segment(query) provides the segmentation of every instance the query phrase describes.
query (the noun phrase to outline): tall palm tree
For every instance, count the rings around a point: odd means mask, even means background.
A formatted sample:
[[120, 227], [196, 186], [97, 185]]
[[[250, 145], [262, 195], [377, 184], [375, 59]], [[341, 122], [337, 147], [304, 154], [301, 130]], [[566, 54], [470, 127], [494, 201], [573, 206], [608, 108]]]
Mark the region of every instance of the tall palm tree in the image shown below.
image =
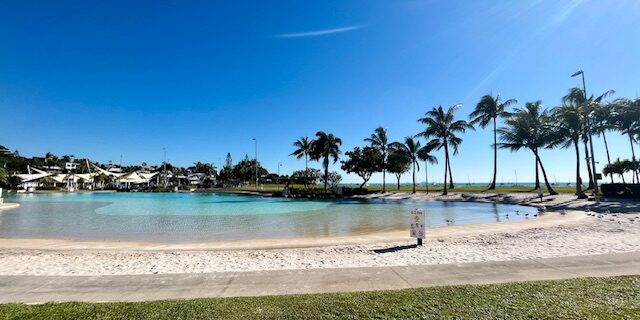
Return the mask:
[[636, 142], [640, 143], [639, 136], [640, 138], [640, 99], [633, 100], [625, 99], [619, 99], [612, 103], [615, 111], [614, 122], [618, 130], [620, 130], [622, 134], [628, 136], [632, 153], [632, 158], [631, 163], [633, 164], [632, 175], [633, 183], [640, 183], [640, 179], [635, 155], [634, 143]]
[[382, 171], [383, 175], [383, 192], [386, 192], [386, 168], [388, 157], [388, 141], [387, 132], [384, 128], [380, 126], [374, 130], [374, 133], [368, 138], [364, 139], [365, 142], [369, 142], [371, 146], [377, 149], [381, 152], [383, 159], [383, 167]]
[[[609, 105], [599, 104], [594, 110], [592, 119], [594, 126], [594, 133], [598, 135], [598, 136], [602, 136], [604, 144], [607, 157], [607, 164], [610, 165], [612, 164], [606, 136], [606, 131], [610, 130], [615, 129], [615, 113], [612, 114], [611, 108]], [[613, 179], [613, 175], [610, 175], [611, 183], [614, 183]]]
[[540, 188], [539, 181], [538, 166], [542, 171], [546, 186], [550, 194], [555, 195], [557, 194], [550, 185], [543, 165], [539, 155], [540, 149], [547, 147], [552, 143], [554, 137], [551, 132], [550, 127], [550, 118], [547, 111], [542, 109], [542, 104], [540, 100], [535, 102], [527, 102], [524, 109], [515, 109], [511, 116], [506, 118], [504, 127], [499, 128], [498, 132], [500, 139], [499, 147], [513, 151], [517, 151], [523, 148], [528, 148], [533, 152], [536, 162], [536, 188]]
[[589, 182], [588, 189], [594, 189], [595, 172], [592, 172], [592, 168], [589, 162], [590, 156], [588, 146], [590, 137], [590, 133], [595, 133], [597, 132], [595, 119], [591, 120], [595, 111], [597, 108], [605, 98], [615, 93], [613, 90], [609, 90], [598, 96], [593, 96], [587, 97], [584, 90], [580, 88], [576, 87], [569, 89], [568, 93], [562, 98], [563, 103], [574, 104], [579, 107], [585, 122], [583, 134], [583, 141], [585, 153], [585, 157], [586, 165], [589, 177]]
[[329, 166], [330, 159], [333, 159], [333, 163], [337, 163], [340, 153], [340, 147], [342, 143], [342, 140], [330, 133], [326, 133], [322, 131], [318, 131], [316, 134], [316, 139], [312, 141], [312, 145], [310, 155], [310, 159], [316, 161], [322, 160], [324, 171], [324, 191], [326, 194], [327, 188], [327, 184], [329, 176], [328, 166]]
[[551, 146], [558, 145], [563, 148], [567, 148], [573, 145], [576, 153], [576, 194], [579, 200], [588, 198], [582, 189], [582, 183], [580, 175], [580, 158], [579, 143], [583, 135], [585, 123], [580, 107], [574, 104], [563, 104], [563, 105], [553, 109], [553, 117], [556, 122], [554, 126], [555, 138]]
[[419, 171], [419, 158], [418, 154], [421, 149], [421, 145], [419, 141], [415, 140], [412, 136], [405, 137], [405, 144], [398, 142], [390, 143], [389, 147], [401, 153], [410, 160], [413, 169], [412, 176], [412, 182], [413, 184], [412, 193], [416, 193], [416, 167]]
[[295, 156], [297, 160], [298, 159], [305, 158], [305, 170], [309, 169], [308, 168], [308, 158], [311, 151], [312, 143], [309, 139], [307, 136], [303, 137], [293, 143], [293, 146], [297, 148], [294, 152], [289, 155], [291, 156]]
[[460, 103], [449, 108], [445, 111], [443, 107], [434, 108], [426, 113], [424, 117], [417, 120], [426, 125], [425, 131], [416, 134], [418, 136], [432, 139], [426, 144], [433, 146], [439, 150], [444, 148], [445, 158], [444, 188], [443, 193], [445, 196], [448, 192], [447, 185], [447, 172], [451, 176], [449, 147], [453, 147], [454, 155], [458, 153], [458, 149], [462, 139], [455, 134], [459, 133], [463, 133], [468, 129], [474, 128], [464, 120], [455, 120], [455, 112], [461, 105]]
[[509, 99], [503, 102], [502, 102], [499, 94], [495, 97], [489, 94], [483, 96], [476, 106], [474, 110], [470, 115], [471, 125], [475, 125], [479, 124], [482, 129], [486, 128], [491, 123], [493, 124], [493, 128], [494, 144], [493, 142], [494, 160], [493, 177], [490, 185], [488, 189], [493, 190], [495, 189], [497, 176], [497, 126], [496, 122], [498, 117], [505, 117], [509, 115], [509, 113], [506, 109], [511, 105], [517, 103], [517, 99]]
[[425, 174], [425, 179], [426, 193], [428, 194], [429, 191], [428, 186], [428, 164], [437, 164], [438, 162], [437, 158], [429, 153], [437, 146], [426, 144], [428, 145], [423, 147], [418, 150], [418, 158], [426, 163], [424, 164]]

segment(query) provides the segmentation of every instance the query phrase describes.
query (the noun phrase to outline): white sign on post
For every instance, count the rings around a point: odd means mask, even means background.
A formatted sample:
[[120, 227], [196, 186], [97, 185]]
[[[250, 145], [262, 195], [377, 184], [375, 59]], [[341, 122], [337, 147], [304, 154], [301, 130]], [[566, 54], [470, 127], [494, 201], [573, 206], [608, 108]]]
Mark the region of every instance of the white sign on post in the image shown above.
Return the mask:
[[412, 209], [410, 216], [410, 237], [412, 237], [420, 239], [424, 239], [426, 234], [425, 229], [425, 215], [423, 209]]

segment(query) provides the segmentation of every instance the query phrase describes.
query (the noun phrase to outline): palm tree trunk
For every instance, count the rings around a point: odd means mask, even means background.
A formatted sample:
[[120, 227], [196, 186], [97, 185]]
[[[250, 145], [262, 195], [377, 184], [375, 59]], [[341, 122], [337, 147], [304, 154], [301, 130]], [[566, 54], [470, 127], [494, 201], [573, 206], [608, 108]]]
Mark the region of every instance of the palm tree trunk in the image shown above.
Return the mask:
[[[537, 159], [537, 155], [535, 158], [535, 183], [534, 187], [536, 190], [540, 188], [539, 172], [539, 168]], [[536, 153], [534, 150], [534, 157]]]
[[489, 190], [495, 190], [496, 185], [497, 171], [497, 132], [496, 123], [496, 119], [494, 116], [493, 120], [494, 132], [494, 146], [493, 144], [494, 150], [494, 164], [493, 177], [490, 187], [489, 185]]
[[545, 182], [545, 184], [549, 193], [552, 195], [556, 195], [558, 194], [552, 187], [549, 183], [548, 180], [545, 169], [544, 168], [540, 158], [536, 152], [536, 157], [538, 162], [540, 166], [541, 171], [542, 171]]
[[635, 182], [633, 183], [640, 183], [640, 180], [638, 176], [638, 171], [635, 154], [633, 140], [631, 133], [628, 134], [631, 146], [632, 154], [632, 160], [633, 170], [632, 179], [635, 175]]
[[443, 195], [447, 195], [448, 194], [447, 185], [447, 179], [448, 165], [449, 159], [447, 142], [445, 140], [445, 165], [444, 180], [444, 184]]
[[[603, 138], [606, 152], [608, 164], [611, 165], [610, 155], [609, 152], [608, 145], [604, 129], [601, 133]], [[610, 175], [611, 183], [614, 183], [613, 179], [613, 175], [614, 174]]]
[[328, 192], [327, 191], [328, 173], [328, 158], [329, 157], [325, 158], [323, 165], [324, 165], [324, 193]]
[[582, 190], [581, 187], [580, 166], [580, 158], [579, 145], [577, 141], [574, 141], [574, 143], [576, 154], [576, 192], [575, 194], [577, 195], [578, 199], [583, 199], [587, 198], [587, 197]]
[[590, 156], [589, 151], [586, 140], [584, 140], [584, 144], [585, 156], [586, 165], [589, 177], [589, 181], [587, 190], [592, 190], [594, 187], [594, 181], [592, 172], [591, 167], [589, 163]]
[[305, 152], [305, 171], [309, 170], [308, 169], [308, 156]]
[[413, 188], [412, 193], [416, 193], [416, 184], [415, 179], [416, 179], [415, 175], [416, 167], [416, 162], [414, 159], [413, 164], [413, 176], [412, 174], [413, 182]]
[[425, 171], [425, 181], [426, 193], [427, 195], [429, 191], [428, 186], [428, 173], [427, 166], [427, 162], [425, 159], [425, 167], [424, 165]]
[[[386, 192], [385, 179], [386, 181], [386, 169], [383, 169], [383, 193]], [[386, 164], [387, 163], [383, 164], [386, 165]]]
[[450, 181], [449, 187], [450, 189], [454, 189], [455, 187], [452, 176], [451, 164], [450, 166], [451, 161], [449, 161], [447, 165], [449, 174], [449, 183]]

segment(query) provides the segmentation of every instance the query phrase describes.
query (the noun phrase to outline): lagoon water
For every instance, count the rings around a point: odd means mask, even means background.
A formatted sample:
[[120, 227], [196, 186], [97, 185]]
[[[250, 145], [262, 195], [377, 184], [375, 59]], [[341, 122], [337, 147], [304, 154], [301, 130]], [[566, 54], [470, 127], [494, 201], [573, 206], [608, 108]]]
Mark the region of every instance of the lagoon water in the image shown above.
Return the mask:
[[[534, 213], [535, 209], [523, 206], [464, 202], [421, 201], [399, 200], [317, 200], [270, 198], [229, 194], [157, 193], [134, 193], [96, 192], [90, 193], [13, 194], [6, 196], [6, 202], [20, 202], [20, 207], [0, 212], [0, 238], [47, 238], [81, 240], [104, 240], [145, 241], [171, 243], [224, 240], [265, 238], [310, 237], [345, 236], [399, 230], [408, 230], [408, 215], [413, 208], [423, 208], [426, 213], [428, 227], [444, 226], [452, 221], [455, 225], [525, 219], [524, 213]], [[520, 215], [515, 214], [516, 210], [521, 211]]]

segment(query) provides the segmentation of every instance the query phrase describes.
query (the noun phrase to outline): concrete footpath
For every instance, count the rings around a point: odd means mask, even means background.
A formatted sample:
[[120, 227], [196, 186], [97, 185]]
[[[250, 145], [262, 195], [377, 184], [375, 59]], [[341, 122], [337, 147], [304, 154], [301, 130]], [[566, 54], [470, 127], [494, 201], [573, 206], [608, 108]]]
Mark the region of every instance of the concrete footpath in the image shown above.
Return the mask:
[[504, 282], [560, 279], [582, 277], [597, 277], [640, 274], [640, 252], [573, 257], [442, 265], [298, 270], [288, 270], [249, 272], [234, 272], [195, 274], [120, 275], [112, 276], [0, 276], [0, 303], [18, 302], [31, 303], [41, 303], [53, 301], [132, 301], [213, 297], [250, 296], [398, 289], [443, 285], [499, 283]]

